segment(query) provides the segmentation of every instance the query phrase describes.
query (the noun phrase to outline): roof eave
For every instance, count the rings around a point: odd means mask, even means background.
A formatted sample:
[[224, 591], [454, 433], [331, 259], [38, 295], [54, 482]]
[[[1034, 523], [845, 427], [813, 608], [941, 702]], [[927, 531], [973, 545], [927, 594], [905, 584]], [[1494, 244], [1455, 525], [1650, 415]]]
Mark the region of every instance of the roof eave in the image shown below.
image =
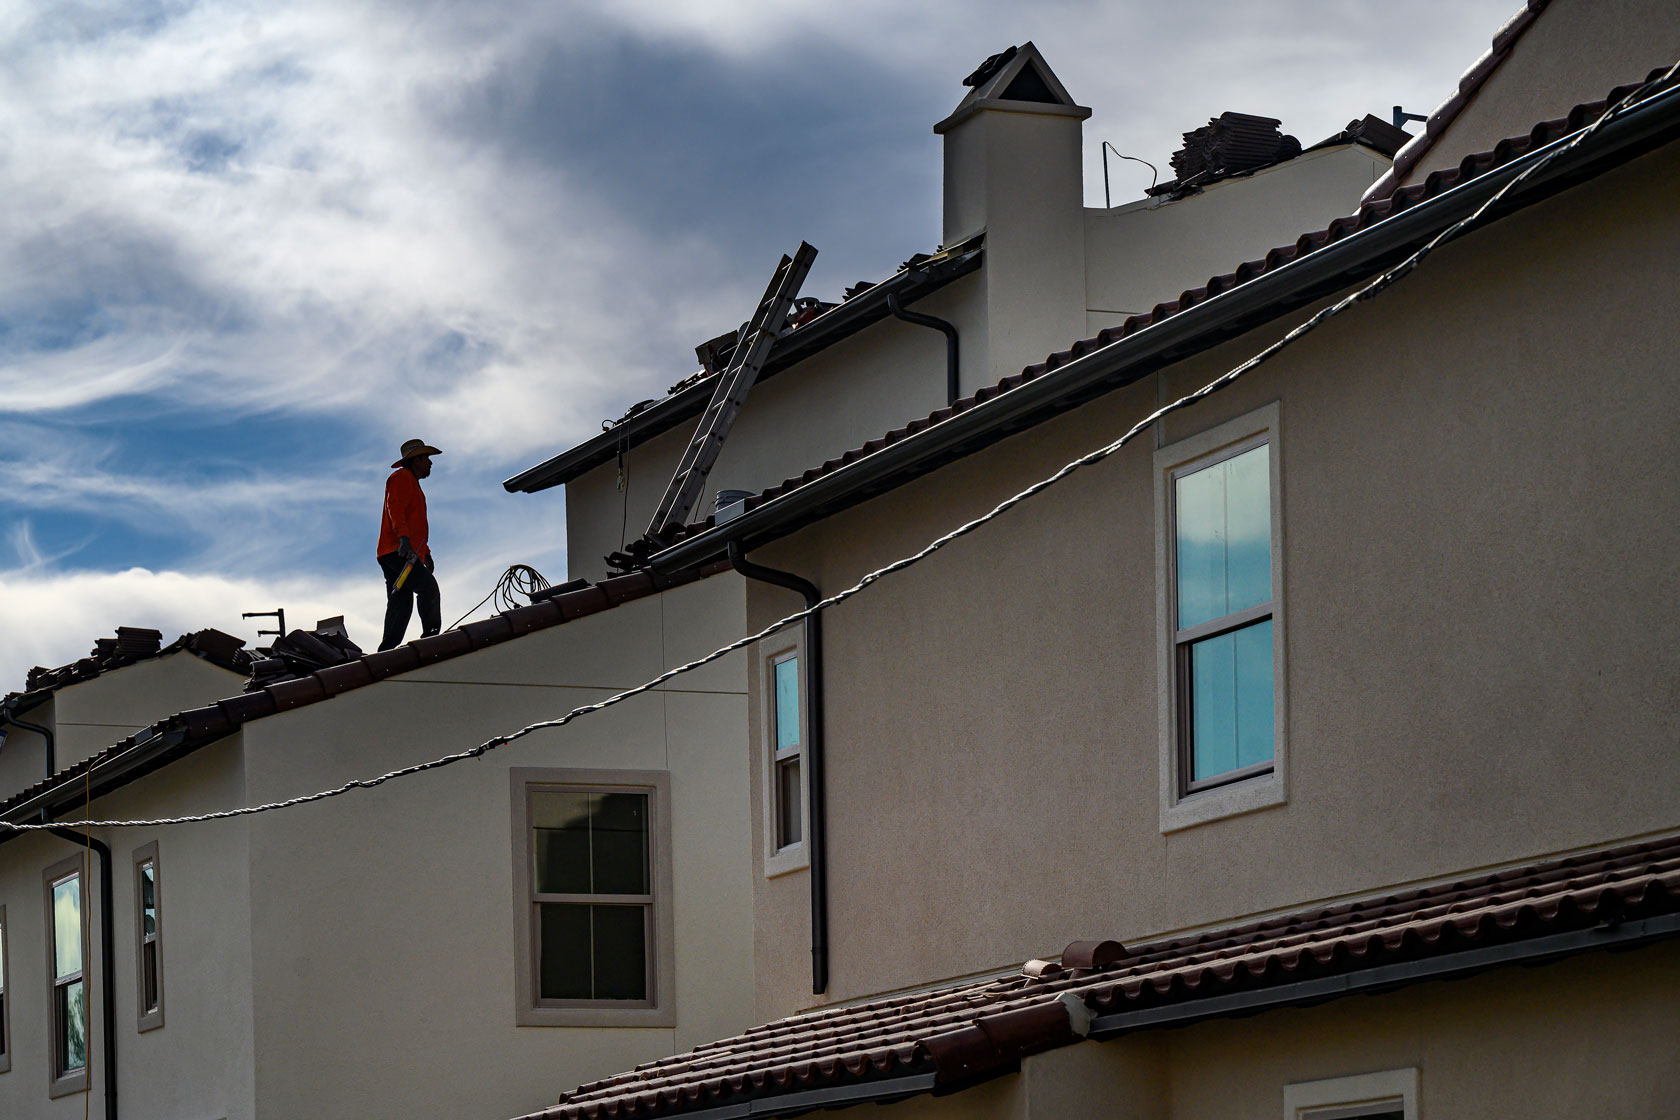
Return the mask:
[[[983, 233], [953, 248], [950, 256], [901, 271], [829, 311], [789, 335], [773, 349], [758, 380], [770, 378], [842, 340], [890, 316], [886, 298], [892, 294], [907, 306], [977, 270], [984, 259]], [[710, 377], [685, 388], [582, 443], [504, 481], [505, 491], [533, 493], [569, 482], [591, 469], [612, 460], [621, 447], [631, 449], [699, 414], [709, 401], [716, 381]]]
[[[1529, 166], [1577, 134], [1567, 136], [1152, 325], [1125, 338], [833, 471], [652, 556], [650, 566], [663, 572], [718, 559], [731, 541], [751, 550], [847, 506], [894, 487], [1087, 400], [1130, 383], [1162, 367], [1199, 353], [1381, 271], [1474, 211]], [[1529, 180], [1486, 217], [1490, 221], [1533, 204], [1680, 136], [1680, 85], [1654, 95], [1605, 126]]]

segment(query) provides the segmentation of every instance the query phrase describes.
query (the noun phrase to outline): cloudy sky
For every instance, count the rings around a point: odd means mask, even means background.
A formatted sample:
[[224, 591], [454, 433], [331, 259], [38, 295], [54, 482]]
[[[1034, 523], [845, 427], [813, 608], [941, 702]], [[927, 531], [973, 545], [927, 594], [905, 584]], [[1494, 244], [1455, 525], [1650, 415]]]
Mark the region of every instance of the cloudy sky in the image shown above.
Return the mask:
[[[881, 276], [939, 239], [939, 147], [930, 127], [961, 98], [960, 79], [988, 54], [1031, 38], [1093, 117], [1086, 125], [1087, 204], [1101, 205], [1100, 140], [1163, 166], [1182, 132], [1227, 109], [1269, 114], [1309, 145], [1367, 112], [1433, 108], [1516, 6], [1516, 0], [1198, 2], [909, 3], [856, 0], [301, 1], [283, 4], [180, 0], [0, 4], [0, 574], [0, 692], [20, 687], [28, 665], [65, 663], [121, 623], [177, 633], [212, 625], [251, 639], [240, 612], [284, 606], [293, 625], [345, 613], [353, 637], [372, 649], [384, 592], [372, 555], [383, 479], [402, 439], [417, 434], [446, 449], [428, 486], [446, 624], [486, 592], [508, 563], [530, 563], [557, 582], [566, 571], [561, 493], [506, 495], [499, 480], [599, 430], [600, 421], [691, 372], [693, 345], [741, 320], [779, 254], [807, 238], [822, 252], [805, 292], [833, 299], [848, 282]], [[1149, 172], [1127, 163], [1113, 168], [1116, 202], [1139, 196]]]

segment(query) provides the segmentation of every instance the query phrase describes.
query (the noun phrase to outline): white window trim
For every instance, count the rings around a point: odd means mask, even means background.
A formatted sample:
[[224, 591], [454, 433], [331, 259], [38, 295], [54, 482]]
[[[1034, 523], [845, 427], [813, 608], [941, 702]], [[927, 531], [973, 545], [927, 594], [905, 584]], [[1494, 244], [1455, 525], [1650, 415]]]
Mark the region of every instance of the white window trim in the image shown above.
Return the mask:
[[1364, 1115], [1379, 1109], [1393, 1110], [1399, 1106], [1405, 1120], [1418, 1120], [1419, 1070], [1414, 1067], [1284, 1085], [1284, 1120], [1344, 1120], [1348, 1117]]
[[52, 901], [52, 885], [73, 872], [77, 875], [80, 900], [82, 951], [81, 982], [83, 986], [84, 1027], [88, 1056], [91, 1061], [94, 1014], [92, 974], [90, 893], [89, 886], [91, 863], [83, 854], [57, 862], [43, 872], [43, 892], [45, 915], [45, 959], [48, 1001], [46, 1010], [48, 1097], [55, 1098], [88, 1091], [88, 1064], [75, 1071], [60, 1076], [56, 1067], [58, 1036], [55, 951], [56, 947], [55, 917]]
[[[809, 848], [805, 842], [810, 826], [808, 741], [809, 737], [809, 662], [802, 635], [790, 643], [778, 646], [761, 659], [760, 749], [757, 753], [763, 811], [762, 844], [765, 878], [773, 878], [809, 867]], [[777, 724], [774, 665], [790, 655], [799, 657], [800, 667], [800, 755], [801, 841], [780, 848], [776, 848], [777, 789], [775, 764]]]
[[[164, 1023], [164, 1002], [163, 929], [164, 913], [161, 886], [161, 875], [157, 841], [152, 841], [134, 850], [132, 855], [135, 925], [137, 1032], [144, 1032], [162, 1027]], [[151, 864], [153, 873], [153, 896], [155, 916], [154, 951], [157, 1007], [149, 1012], [144, 1010], [145, 994], [144, 914], [140, 870], [147, 861]]]
[[[1284, 550], [1279, 405], [1275, 401], [1246, 415], [1156, 450], [1154, 460], [1157, 614], [1160, 831], [1166, 833], [1287, 802], [1288, 746], [1287, 738], [1286, 603], [1283, 563]], [[1181, 794], [1174, 611], [1173, 477], [1199, 462], [1218, 460], [1234, 445], [1263, 436], [1268, 447], [1271, 508], [1271, 557], [1273, 597], [1274, 763], [1269, 773], [1187, 795]]]
[[9, 972], [9, 958], [11, 954], [12, 931], [7, 923], [7, 912], [4, 904], [0, 904], [0, 998], [0, 1032], [0, 1073], [9, 1072], [12, 1066], [11, 1056], [12, 1052], [10, 1024], [10, 1011], [13, 1000]]
[[[516, 767], [510, 769], [514, 917], [515, 1023], [521, 1026], [592, 1027], [675, 1027], [676, 1021], [671, 777], [667, 771], [578, 769]], [[581, 787], [610, 791], [614, 788], [650, 794], [649, 840], [652, 847], [653, 945], [649, 993], [651, 1006], [617, 1007], [607, 1005], [566, 1007], [538, 1006], [532, 910], [528, 791], [534, 786]]]

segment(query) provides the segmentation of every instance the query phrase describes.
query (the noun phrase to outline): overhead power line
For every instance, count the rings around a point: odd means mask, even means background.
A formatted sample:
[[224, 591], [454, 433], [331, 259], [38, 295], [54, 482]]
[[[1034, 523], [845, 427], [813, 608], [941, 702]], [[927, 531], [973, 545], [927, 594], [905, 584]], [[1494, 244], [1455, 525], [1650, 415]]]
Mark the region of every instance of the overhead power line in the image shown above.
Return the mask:
[[[145, 827], [207, 822], [254, 815], [311, 803], [473, 759], [539, 731], [561, 728], [580, 718], [652, 690], [670, 680], [754, 644], [818, 612], [847, 601], [886, 576], [911, 567], [1080, 470], [1107, 459], [1166, 416], [1219, 392], [1355, 304], [1373, 299], [1416, 269], [1434, 250], [1468, 230], [1518, 186], [1639, 102], [1632, 96], [1610, 107], [1589, 125], [1542, 156], [1498, 190], [1469, 215], [1445, 229], [1411, 255], [1354, 292], [1317, 311], [1264, 349], [1192, 392], [1154, 410], [1113, 441], [1065, 464], [1057, 471], [998, 503], [993, 509], [934, 539], [920, 550], [870, 572], [849, 587], [752, 633], [598, 702], [579, 706], [556, 718], [533, 723], [468, 749], [300, 796], [272, 802], [198, 814], [146, 819], [16, 823], [0, 821], [0, 827], [15, 832], [71, 827]], [[1648, 96], [1668, 85], [1680, 68], [1678, 60], [1658, 80], [1643, 87]]]

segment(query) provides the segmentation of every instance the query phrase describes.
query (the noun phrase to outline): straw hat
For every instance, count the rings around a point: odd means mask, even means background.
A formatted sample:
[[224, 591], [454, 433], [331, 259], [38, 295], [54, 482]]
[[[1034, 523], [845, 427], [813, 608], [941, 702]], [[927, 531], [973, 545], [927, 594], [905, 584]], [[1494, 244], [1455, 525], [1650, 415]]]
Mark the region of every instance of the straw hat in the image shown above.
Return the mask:
[[410, 459], [423, 455], [437, 455], [442, 454], [441, 450], [431, 446], [420, 439], [414, 438], [405, 441], [401, 446], [400, 458], [392, 464], [393, 468], [400, 467]]

